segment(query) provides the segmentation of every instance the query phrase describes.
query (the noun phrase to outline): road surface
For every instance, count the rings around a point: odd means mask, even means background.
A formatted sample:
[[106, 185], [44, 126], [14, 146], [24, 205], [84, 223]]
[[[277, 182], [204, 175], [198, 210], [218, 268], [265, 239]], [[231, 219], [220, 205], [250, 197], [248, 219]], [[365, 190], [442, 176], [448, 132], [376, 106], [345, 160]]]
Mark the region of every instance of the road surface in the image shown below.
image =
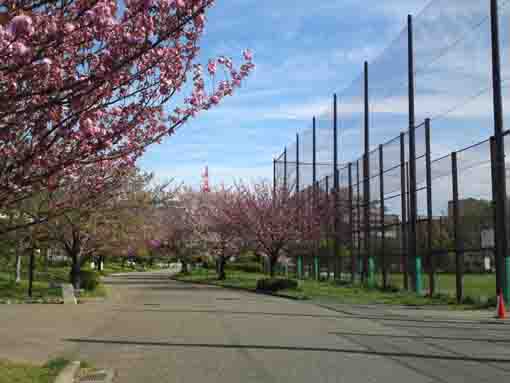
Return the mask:
[[17, 305], [1, 306], [0, 358], [41, 362], [53, 356], [62, 355], [90, 362], [96, 366], [113, 368], [117, 371], [116, 383], [201, 382], [241, 383], [258, 382], [267, 383], [280, 382], [306, 383], [333, 382], [499, 382], [510, 378], [510, 324], [492, 324], [483, 318], [490, 318], [486, 313], [469, 315], [444, 312], [430, 312], [373, 306], [336, 306], [334, 310], [307, 303], [210, 287], [178, 283], [170, 280], [168, 273], [142, 273], [108, 278], [110, 297], [107, 301], [73, 306]]

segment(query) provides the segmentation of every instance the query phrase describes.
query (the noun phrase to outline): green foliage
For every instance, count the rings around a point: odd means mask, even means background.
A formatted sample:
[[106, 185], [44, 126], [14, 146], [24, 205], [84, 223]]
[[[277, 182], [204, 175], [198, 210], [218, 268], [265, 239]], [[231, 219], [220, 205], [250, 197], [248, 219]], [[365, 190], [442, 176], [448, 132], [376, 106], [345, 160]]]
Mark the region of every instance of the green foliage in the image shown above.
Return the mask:
[[261, 263], [251, 262], [235, 262], [226, 265], [226, 270], [237, 271], [242, 271], [250, 273], [261, 273], [263, 272]]
[[43, 366], [35, 366], [27, 364], [15, 363], [0, 360], [0, 383], [52, 383], [60, 371], [69, 363], [67, 360], [59, 358], [50, 361]]
[[84, 290], [91, 291], [95, 290], [98, 286], [100, 283], [99, 274], [94, 271], [90, 270], [82, 270], [80, 273], [81, 286]]
[[276, 292], [280, 290], [293, 290], [297, 289], [298, 285], [297, 281], [292, 279], [278, 278], [264, 278], [258, 280], [256, 289], [259, 291], [268, 292]]

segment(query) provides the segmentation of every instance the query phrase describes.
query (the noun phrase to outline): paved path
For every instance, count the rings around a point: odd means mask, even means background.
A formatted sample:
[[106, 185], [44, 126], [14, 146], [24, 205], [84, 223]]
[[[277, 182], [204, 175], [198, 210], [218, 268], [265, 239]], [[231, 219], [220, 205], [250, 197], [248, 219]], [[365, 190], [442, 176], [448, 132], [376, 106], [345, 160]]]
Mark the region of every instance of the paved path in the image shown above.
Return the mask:
[[64, 354], [91, 362], [99, 367], [113, 367], [118, 371], [117, 383], [211, 382], [232, 383], [265, 382], [406, 382], [471, 382], [502, 381], [510, 376], [510, 324], [487, 324], [488, 314], [458, 314], [366, 306], [333, 306], [336, 311], [310, 304], [210, 287], [182, 284], [169, 280], [167, 273], [133, 274], [109, 279], [111, 298], [108, 302], [70, 306], [0, 306], [0, 356], [24, 360], [42, 361], [52, 356]]

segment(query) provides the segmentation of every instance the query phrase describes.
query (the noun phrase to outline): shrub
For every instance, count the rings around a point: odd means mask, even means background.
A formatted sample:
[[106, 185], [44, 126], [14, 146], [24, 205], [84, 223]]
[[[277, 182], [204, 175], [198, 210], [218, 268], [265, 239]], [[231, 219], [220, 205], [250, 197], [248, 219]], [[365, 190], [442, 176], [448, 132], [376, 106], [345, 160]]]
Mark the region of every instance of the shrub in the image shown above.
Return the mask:
[[261, 273], [263, 272], [261, 263], [251, 262], [237, 262], [235, 263], [227, 263], [226, 268], [227, 270], [236, 271], [241, 271], [251, 273]]
[[291, 289], [297, 289], [298, 285], [297, 281], [292, 279], [278, 278], [265, 278], [257, 280], [257, 285], [256, 289], [259, 291], [268, 292], [276, 292], [280, 290]]
[[89, 291], [95, 290], [99, 284], [100, 283], [99, 274], [94, 271], [90, 270], [82, 270], [80, 273], [80, 282], [81, 280], [80, 287], [83, 289]]

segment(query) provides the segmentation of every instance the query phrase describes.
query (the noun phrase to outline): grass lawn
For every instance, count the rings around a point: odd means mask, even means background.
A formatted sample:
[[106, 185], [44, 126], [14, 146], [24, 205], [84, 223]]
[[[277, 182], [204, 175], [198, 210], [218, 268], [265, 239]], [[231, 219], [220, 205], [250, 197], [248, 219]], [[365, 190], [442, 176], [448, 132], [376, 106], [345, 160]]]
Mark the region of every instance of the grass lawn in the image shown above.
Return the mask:
[[106, 276], [117, 273], [138, 272], [150, 271], [157, 270], [161, 270], [155, 267], [151, 268], [149, 267], [145, 267], [137, 263], [135, 266], [124, 266], [119, 262], [108, 262], [108, 261], [104, 263], [104, 267], [100, 274]]
[[[33, 298], [38, 299], [38, 298], [59, 297], [61, 296], [61, 290], [58, 288], [50, 288], [50, 281], [61, 282], [67, 281], [67, 271], [62, 268], [49, 268], [48, 271], [42, 272], [35, 272], [33, 286]], [[28, 278], [25, 272], [22, 275], [22, 279], [19, 283], [15, 283], [13, 272], [0, 271], [0, 298], [5, 299], [25, 299], [28, 295]]]
[[[439, 278], [439, 291], [443, 293], [447, 291], [453, 293], [432, 298], [417, 296], [412, 293], [404, 291], [395, 292], [385, 291], [378, 289], [368, 289], [362, 286], [340, 285], [333, 281], [323, 281], [305, 280], [299, 281], [299, 286], [297, 290], [284, 290], [280, 292], [300, 299], [324, 299], [333, 300], [340, 303], [359, 304], [372, 304], [376, 303], [417, 306], [432, 305], [447, 305], [451, 308], [460, 309], [474, 308], [484, 306], [479, 304], [463, 305], [457, 305], [455, 301], [455, 276], [443, 274]], [[218, 281], [214, 270], [197, 269], [192, 271], [190, 275], [179, 275], [176, 279], [201, 283], [207, 283], [227, 287], [234, 287], [255, 290], [257, 279], [268, 277], [262, 274], [227, 270], [227, 279], [223, 281]], [[472, 297], [478, 297], [480, 292], [487, 293], [489, 298], [492, 285], [491, 276], [479, 275], [467, 275], [464, 281], [465, 285], [465, 296], [469, 296], [469, 293], [477, 293]], [[394, 283], [397, 278], [403, 280], [401, 276], [395, 274], [391, 276]]]
[[59, 372], [67, 365], [68, 361], [63, 359], [56, 359], [47, 363], [43, 366], [37, 366], [26, 364], [8, 362], [4, 360], [0, 360], [0, 383], [53, 383]]
[[[37, 264], [34, 272], [33, 293], [33, 299], [48, 298], [61, 298], [61, 288], [50, 288], [50, 282], [58, 283], [69, 283], [70, 266], [51, 266], [45, 267]], [[28, 298], [28, 272], [27, 265], [23, 264], [20, 283], [15, 283], [14, 278], [14, 270], [12, 270], [12, 264], [9, 269], [5, 264], [0, 265], [0, 299], [5, 300], [22, 300]], [[119, 272], [137, 271], [130, 267], [124, 267], [119, 263], [105, 263], [105, 270], [100, 273], [104, 276]], [[102, 297], [106, 296], [106, 290], [103, 284], [99, 284], [97, 288], [91, 291], [84, 291], [81, 297]], [[83, 269], [89, 269], [86, 265]]]
[[[482, 297], [490, 298], [496, 296], [496, 278], [495, 274], [465, 274], [463, 278], [463, 293], [464, 297], [470, 297], [476, 300]], [[436, 289], [436, 293], [452, 297], [456, 297], [456, 278], [455, 274], [447, 273], [437, 273], [435, 279]], [[399, 273], [400, 274], [391, 274], [388, 280], [390, 285], [403, 289], [403, 274]], [[429, 291], [429, 277], [427, 274], [423, 274], [422, 279], [422, 285], [425, 292]], [[382, 276], [377, 274], [377, 281], [379, 285], [382, 285]]]

